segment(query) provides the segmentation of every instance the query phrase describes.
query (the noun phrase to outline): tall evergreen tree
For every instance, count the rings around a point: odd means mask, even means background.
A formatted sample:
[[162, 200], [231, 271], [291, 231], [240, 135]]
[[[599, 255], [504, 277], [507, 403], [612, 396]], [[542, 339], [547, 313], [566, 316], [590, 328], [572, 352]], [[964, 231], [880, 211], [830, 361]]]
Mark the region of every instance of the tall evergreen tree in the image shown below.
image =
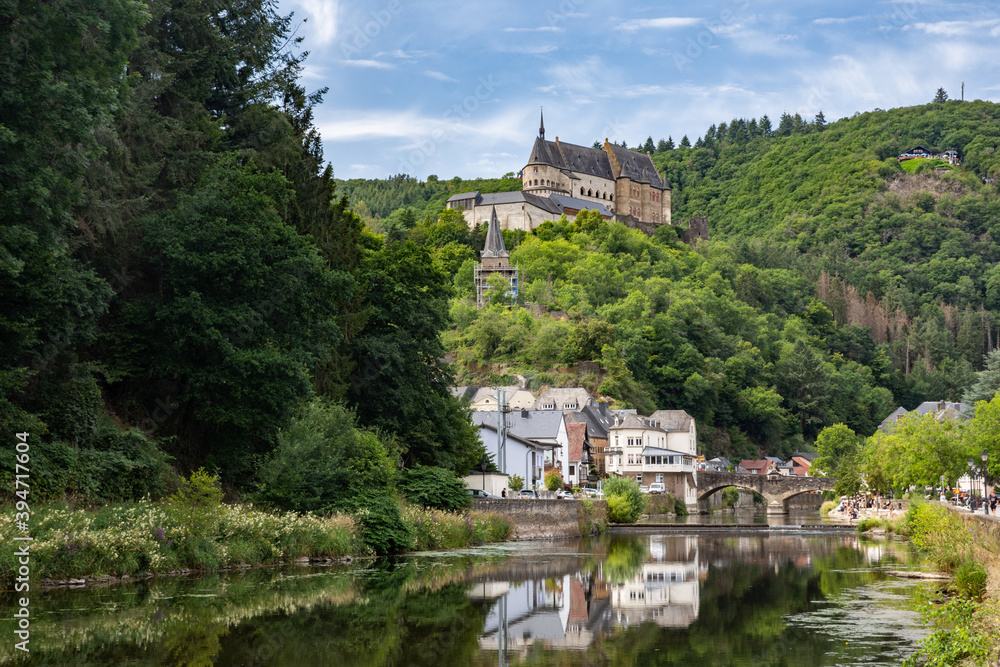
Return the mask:
[[651, 136], [648, 136], [646, 141], [642, 146], [641, 152], [646, 153], [652, 153], [656, 150]]
[[675, 148], [675, 144], [671, 136], [668, 136], [668, 138], [666, 142], [666, 150], [674, 150]]
[[790, 136], [794, 129], [794, 122], [792, 117], [787, 112], [783, 112], [780, 117], [779, 124], [775, 132], [775, 136]]
[[826, 122], [825, 117], [821, 109], [816, 115], [814, 120], [813, 125], [816, 131], [823, 131], [826, 126]]
[[680, 144], [680, 148], [690, 148], [691, 146], [690, 140], [689, 140], [687, 135], [685, 134], [682, 138]]
[[773, 132], [771, 122], [768, 116], [765, 113], [760, 119], [758, 124], [761, 136], [767, 138], [773, 136]]
[[963, 402], [973, 404], [979, 401], [991, 401], [1000, 388], [1000, 348], [989, 352], [984, 358], [984, 369], [976, 373], [974, 383], [965, 392], [962, 398]]
[[947, 92], [942, 88], [938, 88], [934, 97], [931, 103], [942, 103], [946, 102], [949, 98]]

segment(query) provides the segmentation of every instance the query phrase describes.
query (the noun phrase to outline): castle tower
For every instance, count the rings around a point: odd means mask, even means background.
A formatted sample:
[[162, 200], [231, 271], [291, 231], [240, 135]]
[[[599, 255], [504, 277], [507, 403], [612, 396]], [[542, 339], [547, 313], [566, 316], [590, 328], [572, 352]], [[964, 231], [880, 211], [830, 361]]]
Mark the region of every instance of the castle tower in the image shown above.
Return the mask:
[[544, 140], [545, 130], [544, 132], [544, 127], [543, 110], [540, 110], [540, 119], [539, 138]]
[[484, 249], [481, 254], [481, 263], [476, 265], [474, 273], [478, 308], [483, 308], [487, 301], [487, 295], [490, 288], [488, 284], [489, 277], [494, 274], [500, 274], [510, 286], [508, 293], [516, 299], [518, 292], [518, 282], [517, 269], [510, 266], [509, 261], [509, 253], [506, 249], [500, 229], [495, 206], [493, 206], [489, 223]]

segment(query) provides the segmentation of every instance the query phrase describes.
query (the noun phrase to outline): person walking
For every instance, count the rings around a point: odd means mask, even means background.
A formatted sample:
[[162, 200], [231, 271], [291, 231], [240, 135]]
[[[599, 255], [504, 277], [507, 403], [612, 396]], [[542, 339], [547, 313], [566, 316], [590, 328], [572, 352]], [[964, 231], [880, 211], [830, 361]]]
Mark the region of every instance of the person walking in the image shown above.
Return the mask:
[[991, 496], [989, 504], [990, 510], [993, 515], [996, 515], [996, 510], [998, 499], [996, 492]]

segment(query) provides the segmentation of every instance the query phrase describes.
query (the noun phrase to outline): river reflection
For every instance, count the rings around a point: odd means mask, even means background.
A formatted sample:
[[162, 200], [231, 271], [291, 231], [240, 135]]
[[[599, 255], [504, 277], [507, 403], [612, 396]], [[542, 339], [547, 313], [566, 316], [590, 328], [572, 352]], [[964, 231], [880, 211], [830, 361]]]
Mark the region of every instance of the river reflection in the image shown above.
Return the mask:
[[[656, 534], [609, 535], [591, 539], [509, 544], [341, 566], [260, 570], [187, 579], [158, 578], [130, 586], [54, 592], [32, 597], [31, 657], [15, 655], [10, 642], [0, 648], [0, 659], [26, 664], [241, 665], [431, 666], [504, 665], [810, 665], [899, 664], [922, 634], [908, 605], [918, 584], [891, 579], [883, 570], [913, 567], [906, 544], [862, 538], [849, 534], [770, 533]], [[10, 619], [10, 596], [2, 599], [1, 618]], [[0, 631], [11, 636], [12, 626], [2, 619]]]

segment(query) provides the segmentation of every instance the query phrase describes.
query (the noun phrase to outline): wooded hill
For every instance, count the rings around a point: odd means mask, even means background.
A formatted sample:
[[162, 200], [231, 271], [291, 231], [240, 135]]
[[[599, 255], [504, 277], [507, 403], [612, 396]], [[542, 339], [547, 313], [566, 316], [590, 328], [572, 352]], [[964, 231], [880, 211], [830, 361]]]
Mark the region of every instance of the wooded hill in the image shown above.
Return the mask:
[[[472, 254], [463, 259], [462, 239], [435, 244], [439, 263], [455, 272], [454, 327], [444, 340], [455, 356], [463, 383], [498, 381], [518, 372], [540, 383], [583, 383], [632, 407], [684, 408], [698, 418], [706, 454], [783, 454], [812, 440], [823, 426], [841, 421], [865, 436], [898, 404], [910, 408], [924, 400], [960, 400], [987, 351], [1000, 345], [997, 318], [1000, 307], [1000, 253], [992, 240], [1000, 231], [1000, 202], [995, 181], [1000, 171], [1000, 105], [954, 101], [887, 111], [874, 111], [829, 124], [785, 120], [772, 132], [769, 120], [737, 120], [713, 126], [690, 147], [669, 149], [664, 141], [652, 156], [673, 185], [674, 219], [682, 225], [693, 216], [708, 216], [712, 239], [693, 248], [680, 244], [671, 228], [651, 237], [586, 216], [576, 224], [545, 224], [513, 249], [511, 260], [522, 268], [522, 299], [532, 308], [475, 310], [471, 293]], [[905, 172], [894, 156], [919, 143], [932, 149], [958, 148], [964, 167], [943, 173], [927, 167]], [[573, 370], [582, 361], [599, 362], [601, 373], [580, 376]], [[428, 241], [419, 224], [411, 233]], [[446, 211], [437, 228], [453, 219]]]

